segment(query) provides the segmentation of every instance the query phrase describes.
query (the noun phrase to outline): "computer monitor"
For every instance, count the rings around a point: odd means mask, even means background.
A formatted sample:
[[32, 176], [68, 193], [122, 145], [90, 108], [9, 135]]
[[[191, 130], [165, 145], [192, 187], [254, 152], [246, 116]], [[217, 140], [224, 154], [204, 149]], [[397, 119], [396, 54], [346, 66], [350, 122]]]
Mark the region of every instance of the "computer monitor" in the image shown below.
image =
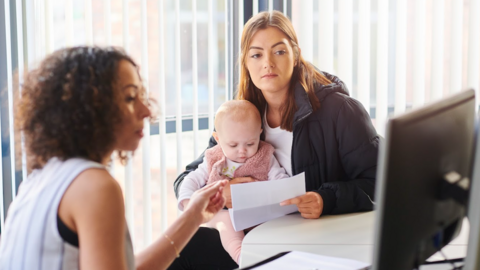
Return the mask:
[[473, 169], [472, 182], [470, 191], [470, 195], [468, 211], [467, 215], [469, 220], [470, 226], [467, 251], [467, 255], [465, 259], [464, 270], [476, 270], [480, 269], [480, 200], [480, 133], [477, 129], [477, 144]]
[[441, 191], [445, 184], [444, 178], [463, 181], [471, 177], [472, 162], [474, 150], [475, 116], [475, 95], [473, 90], [468, 90], [390, 119], [387, 124], [385, 138], [380, 147], [379, 163], [377, 168], [376, 215], [374, 249], [372, 268], [376, 270], [408, 270], [415, 269], [459, 234], [466, 209], [465, 205], [451, 198], [439, 199], [445, 194]]

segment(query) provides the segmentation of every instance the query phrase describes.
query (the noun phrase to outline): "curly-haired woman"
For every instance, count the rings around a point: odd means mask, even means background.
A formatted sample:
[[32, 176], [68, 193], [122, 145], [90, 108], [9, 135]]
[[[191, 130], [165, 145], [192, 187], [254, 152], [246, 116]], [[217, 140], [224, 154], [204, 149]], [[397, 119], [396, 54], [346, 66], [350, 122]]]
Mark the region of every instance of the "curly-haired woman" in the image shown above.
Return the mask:
[[[136, 63], [122, 51], [112, 48], [77, 47], [58, 51], [47, 57], [38, 68], [28, 74], [22, 87], [22, 94], [17, 107], [17, 126], [24, 133], [29, 167], [34, 170], [21, 185], [17, 196], [10, 206], [0, 244], [0, 268], [5, 270], [42, 269], [135, 269], [132, 246], [125, 220], [123, 196], [119, 185], [105, 168], [114, 150], [119, 150], [121, 159], [126, 159], [122, 151], [134, 151], [143, 136], [143, 120], [151, 116], [146, 104], [145, 93]], [[136, 267], [144, 269], [165, 269], [177, 256], [201, 224], [211, 219], [223, 206], [225, 201], [222, 192], [225, 180], [196, 191], [184, 213], [160, 238], [136, 257]]]

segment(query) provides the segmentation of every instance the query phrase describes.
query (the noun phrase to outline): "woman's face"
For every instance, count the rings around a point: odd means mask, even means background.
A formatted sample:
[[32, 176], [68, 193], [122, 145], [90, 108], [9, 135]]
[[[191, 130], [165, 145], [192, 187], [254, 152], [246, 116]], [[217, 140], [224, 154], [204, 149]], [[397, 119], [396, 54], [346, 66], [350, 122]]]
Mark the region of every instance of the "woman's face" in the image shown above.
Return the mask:
[[119, 63], [117, 91], [121, 91], [123, 99], [121, 107], [124, 115], [123, 116], [122, 121], [117, 129], [116, 134], [117, 135], [115, 148], [118, 150], [131, 151], [135, 150], [138, 146], [140, 139], [144, 136], [143, 132], [144, 118], [149, 117], [150, 116], [150, 112], [144, 102], [142, 95], [142, 84], [137, 71], [136, 67], [126, 60], [124, 60]]
[[296, 63], [294, 54], [288, 38], [285, 34], [275, 27], [269, 27], [255, 33], [252, 38], [250, 46], [248, 49], [246, 63], [251, 79], [257, 88], [259, 88], [265, 96], [276, 93], [282, 94], [288, 92], [288, 90], [294, 67]]

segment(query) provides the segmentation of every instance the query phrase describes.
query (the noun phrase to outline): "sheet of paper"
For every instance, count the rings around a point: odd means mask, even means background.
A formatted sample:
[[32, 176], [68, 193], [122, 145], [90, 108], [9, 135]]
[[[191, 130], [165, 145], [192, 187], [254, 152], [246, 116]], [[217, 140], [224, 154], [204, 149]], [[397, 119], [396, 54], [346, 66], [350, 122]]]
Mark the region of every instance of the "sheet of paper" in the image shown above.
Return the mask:
[[285, 255], [272, 261], [254, 268], [252, 269], [259, 270], [285, 270], [296, 269], [300, 270], [305, 269], [338, 270], [361, 270], [368, 269], [369, 264], [363, 262], [347, 259], [335, 257], [325, 256], [304, 252], [297, 251], [293, 251]]
[[287, 214], [298, 211], [296, 205], [280, 206], [279, 202], [305, 194], [305, 177], [303, 173], [291, 177], [283, 179], [231, 185], [232, 208], [228, 210], [235, 230], [239, 231]]

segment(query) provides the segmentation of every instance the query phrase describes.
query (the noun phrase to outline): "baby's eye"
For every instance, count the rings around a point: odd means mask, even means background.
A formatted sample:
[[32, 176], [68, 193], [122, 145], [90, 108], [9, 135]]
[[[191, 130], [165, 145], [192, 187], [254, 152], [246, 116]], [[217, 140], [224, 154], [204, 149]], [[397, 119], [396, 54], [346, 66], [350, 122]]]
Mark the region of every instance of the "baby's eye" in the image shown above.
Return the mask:
[[229, 145], [230, 147], [234, 148], [238, 145]]
[[247, 144], [247, 146], [253, 146], [254, 144], [255, 143], [251, 143]]

